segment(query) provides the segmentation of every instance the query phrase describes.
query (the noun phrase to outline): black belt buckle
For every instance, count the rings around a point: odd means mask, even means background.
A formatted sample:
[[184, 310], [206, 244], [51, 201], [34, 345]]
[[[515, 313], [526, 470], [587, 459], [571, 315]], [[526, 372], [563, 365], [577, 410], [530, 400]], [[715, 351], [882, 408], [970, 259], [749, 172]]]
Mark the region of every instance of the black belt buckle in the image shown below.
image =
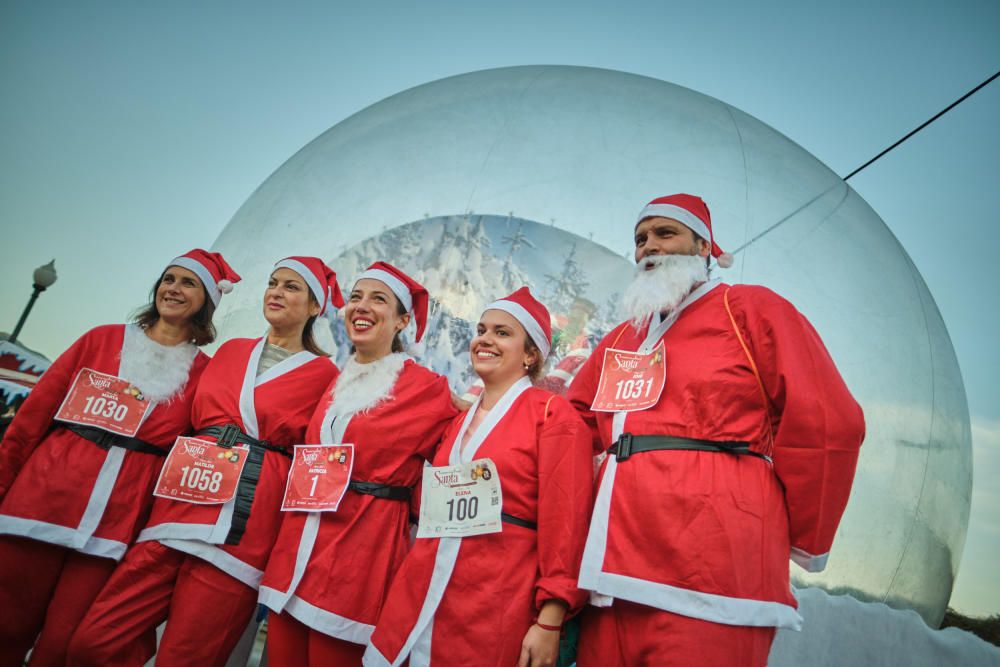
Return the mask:
[[617, 462], [621, 463], [626, 460], [631, 456], [632, 452], [633, 436], [629, 433], [622, 433], [617, 442], [616, 443], [615, 453]]
[[221, 432], [217, 438], [216, 444], [224, 448], [232, 448], [238, 441], [238, 439], [241, 434], [241, 430], [234, 424], [226, 424], [221, 428]]

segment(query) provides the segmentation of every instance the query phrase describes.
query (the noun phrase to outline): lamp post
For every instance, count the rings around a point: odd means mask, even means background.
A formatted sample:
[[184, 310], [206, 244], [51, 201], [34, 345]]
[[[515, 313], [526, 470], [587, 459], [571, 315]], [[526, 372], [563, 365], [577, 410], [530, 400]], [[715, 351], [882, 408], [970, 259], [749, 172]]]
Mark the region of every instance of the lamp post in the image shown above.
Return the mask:
[[34, 290], [13, 332], [8, 340], [13, 344], [16, 340], [39, 294], [56, 282], [57, 276], [54, 266], [54, 259], [47, 264], [40, 267], [36, 268], [33, 274], [33, 286]]

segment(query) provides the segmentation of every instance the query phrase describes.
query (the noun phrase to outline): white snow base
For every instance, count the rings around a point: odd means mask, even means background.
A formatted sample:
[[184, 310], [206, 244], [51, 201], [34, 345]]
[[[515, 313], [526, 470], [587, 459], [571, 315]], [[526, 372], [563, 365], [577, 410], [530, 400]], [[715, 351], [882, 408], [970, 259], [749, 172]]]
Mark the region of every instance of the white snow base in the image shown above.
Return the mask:
[[790, 667], [794, 666], [827, 667], [882, 665], [904, 665], [908, 667], [975, 666], [1000, 666], [1000, 649], [967, 632], [954, 628], [935, 630], [928, 627], [916, 612], [895, 610], [881, 603], [866, 603], [845, 595], [833, 596], [818, 588], [805, 588], [795, 590], [804, 624], [801, 632], [778, 630], [768, 661], [769, 667]]

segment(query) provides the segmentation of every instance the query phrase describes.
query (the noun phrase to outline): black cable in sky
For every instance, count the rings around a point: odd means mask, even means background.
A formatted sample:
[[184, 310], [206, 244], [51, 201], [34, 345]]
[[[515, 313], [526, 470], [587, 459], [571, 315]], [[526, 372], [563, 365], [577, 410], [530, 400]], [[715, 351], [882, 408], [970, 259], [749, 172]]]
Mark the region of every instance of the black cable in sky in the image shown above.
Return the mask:
[[946, 113], [972, 95], [990, 83], [1000, 75], [1000, 70], [986, 80], [971, 90], [934, 116], [907, 134], [899, 140], [865, 163], [843, 178], [845, 182], [869, 166]]

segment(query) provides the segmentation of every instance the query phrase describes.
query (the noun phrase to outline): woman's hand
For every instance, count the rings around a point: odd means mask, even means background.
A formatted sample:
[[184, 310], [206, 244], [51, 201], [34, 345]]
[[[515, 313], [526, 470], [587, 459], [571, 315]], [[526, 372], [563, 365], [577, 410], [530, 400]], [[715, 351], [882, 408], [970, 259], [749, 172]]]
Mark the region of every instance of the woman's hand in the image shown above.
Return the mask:
[[532, 624], [525, 636], [522, 643], [522, 647], [517, 667], [551, 667], [556, 664], [559, 653], [559, 647], [560, 631], [546, 630], [536, 624]]

